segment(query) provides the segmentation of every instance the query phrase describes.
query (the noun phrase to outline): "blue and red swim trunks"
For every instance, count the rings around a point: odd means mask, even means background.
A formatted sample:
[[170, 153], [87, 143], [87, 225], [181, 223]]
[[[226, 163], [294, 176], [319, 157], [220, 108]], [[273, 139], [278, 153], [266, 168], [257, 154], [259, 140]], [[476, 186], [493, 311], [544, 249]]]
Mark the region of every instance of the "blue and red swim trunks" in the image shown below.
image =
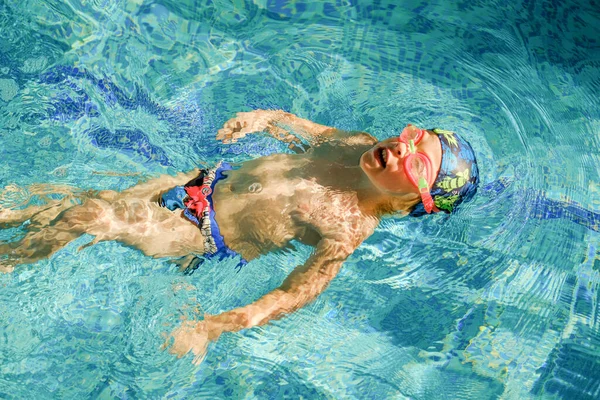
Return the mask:
[[[241, 257], [237, 267], [240, 268], [247, 263], [238, 253], [230, 249], [225, 243], [215, 219], [215, 212], [213, 206], [212, 193], [217, 182], [228, 177], [223, 173], [233, 169], [229, 163], [221, 162], [214, 168], [201, 170], [198, 176], [183, 186], [176, 186], [162, 195], [159, 201], [160, 205], [172, 211], [182, 208], [184, 217], [199, 227], [205, 240], [202, 258], [207, 259], [217, 257], [221, 259], [228, 257]], [[187, 268], [185, 272], [191, 274], [202, 262], [196, 262], [191, 270]]]

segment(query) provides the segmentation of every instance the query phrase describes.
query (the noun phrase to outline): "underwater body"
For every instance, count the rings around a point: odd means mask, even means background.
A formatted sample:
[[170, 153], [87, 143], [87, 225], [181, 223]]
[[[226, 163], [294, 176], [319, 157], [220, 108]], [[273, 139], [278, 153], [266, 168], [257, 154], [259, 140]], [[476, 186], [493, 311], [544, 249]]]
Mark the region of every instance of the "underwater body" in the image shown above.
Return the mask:
[[[600, 397], [600, 323], [598, 319], [600, 188], [599, 171], [600, 11], [593, 2], [517, 1], [507, 5], [488, 1], [451, 2], [399, 1], [82, 1], [0, 0], [0, 209], [17, 209], [59, 197], [47, 185], [71, 185], [85, 190], [124, 189], [151, 177], [213, 165], [222, 160], [234, 163], [290, 149], [266, 135], [252, 135], [228, 146], [214, 140], [217, 130], [238, 111], [281, 109], [322, 124], [348, 130], [362, 130], [382, 139], [398, 134], [407, 123], [456, 131], [472, 144], [478, 159], [481, 183], [477, 195], [452, 215], [439, 214], [417, 218], [387, 218], [351, 257], [325, 292], [304, 309], [265, 326], [222, 336], [199, 366], [160, 350], [165, 337], [181, 320], [224, 311], [250, 303], [275, 287], [311, 254], [312, 248], [301, 244], [259, 258], [238, 269], [236, 260], [207, 260], [191, 275], [183, 275], [169, 259], [154, 259], [113, 241], [77, 250], [94, 239], [85, 235], [51, 257], [0, 276], [0, 398], [300, 398], [520, 399], [537, 398], [592, 399]], [[0, 230], [0, 241], [12, 242], [23, 236], [23, 227]]]

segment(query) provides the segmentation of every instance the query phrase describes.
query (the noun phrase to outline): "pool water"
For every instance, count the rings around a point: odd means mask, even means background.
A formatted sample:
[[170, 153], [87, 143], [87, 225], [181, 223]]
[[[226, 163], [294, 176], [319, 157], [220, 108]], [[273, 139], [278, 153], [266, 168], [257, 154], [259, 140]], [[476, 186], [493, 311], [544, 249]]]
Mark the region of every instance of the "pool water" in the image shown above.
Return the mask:
[[[183, 275], [166, 259], [153, 259], [113, 241], [77, 250], [94, 238], [85, 235], [47, 259], [0, 276], [0, 398], [177, 398], [527, 399], [532, 398], [591, 399], [600, 397], [599, 235], [600, 183], [600, 7], [592, 1], [417, 1], [127, 0], [0, 0], [0, 208], [19, 208], [55, 197], [45, 184], [71, 185], [85, 189], [125, 189], [144, 179], [222, 161], [241, 161], [287, 149], [280, 143], [259, 134], [227, 147], [213, 140], [217, 129], [237, 112], [260, 108], [285, 110], [320, 123], [344, 129], [367, 131], [382, 139], [397, 133], [406, 123], [455, 130], [472, 143], [479, 160], [482, 184], [476, 197], [452, 216], [438, 215], [415, 219], [387, 219], [347, 262], [329, 288], [314, 303], [278, 322], [219, 338], [200, 367], [159, 350], [165, 334], [183, 318], [221, 312], [249, 303], [275, 287], [312, 252], [303, 245], [259, 258], [236, 273], [236, 261], [207, 262], [192, 276]], [[23, 227], [0, 230], [0, 240], [11, 241], [23, 236]]]

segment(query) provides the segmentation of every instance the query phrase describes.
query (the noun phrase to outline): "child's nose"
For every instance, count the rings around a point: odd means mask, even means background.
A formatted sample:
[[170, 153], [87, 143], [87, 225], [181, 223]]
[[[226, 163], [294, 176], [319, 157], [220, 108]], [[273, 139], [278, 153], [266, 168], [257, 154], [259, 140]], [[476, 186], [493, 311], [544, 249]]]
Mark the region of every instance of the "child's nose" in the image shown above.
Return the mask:
[[408, 152], [408, 147], [405, 143], [398, 141], [396, 146], [394, 150], [396, 155], [401, 158], [405, 157], [407, 152]]

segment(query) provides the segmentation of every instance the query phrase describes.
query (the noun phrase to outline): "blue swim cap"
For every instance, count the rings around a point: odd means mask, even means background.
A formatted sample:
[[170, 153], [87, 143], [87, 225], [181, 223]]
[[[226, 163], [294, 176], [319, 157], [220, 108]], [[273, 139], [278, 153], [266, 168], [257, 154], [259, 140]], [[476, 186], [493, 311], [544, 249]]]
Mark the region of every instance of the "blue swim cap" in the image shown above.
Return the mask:
[[[450, 213], [454, 211], [459, 204], [472, 198], [476, 191], [479, 180], [479, 173], [475, 156], [472, 148], [468, 142], [453, 132], [436, 128], [430, 131], [438, 135], [441, 143], [442, 151], [442, 159], [439, 173], [430, 191], [432, 197], [435, 205], [438, 209]], [[415, 206], [409, 215], [417, 217], [427, 214], [422, 202]]]

